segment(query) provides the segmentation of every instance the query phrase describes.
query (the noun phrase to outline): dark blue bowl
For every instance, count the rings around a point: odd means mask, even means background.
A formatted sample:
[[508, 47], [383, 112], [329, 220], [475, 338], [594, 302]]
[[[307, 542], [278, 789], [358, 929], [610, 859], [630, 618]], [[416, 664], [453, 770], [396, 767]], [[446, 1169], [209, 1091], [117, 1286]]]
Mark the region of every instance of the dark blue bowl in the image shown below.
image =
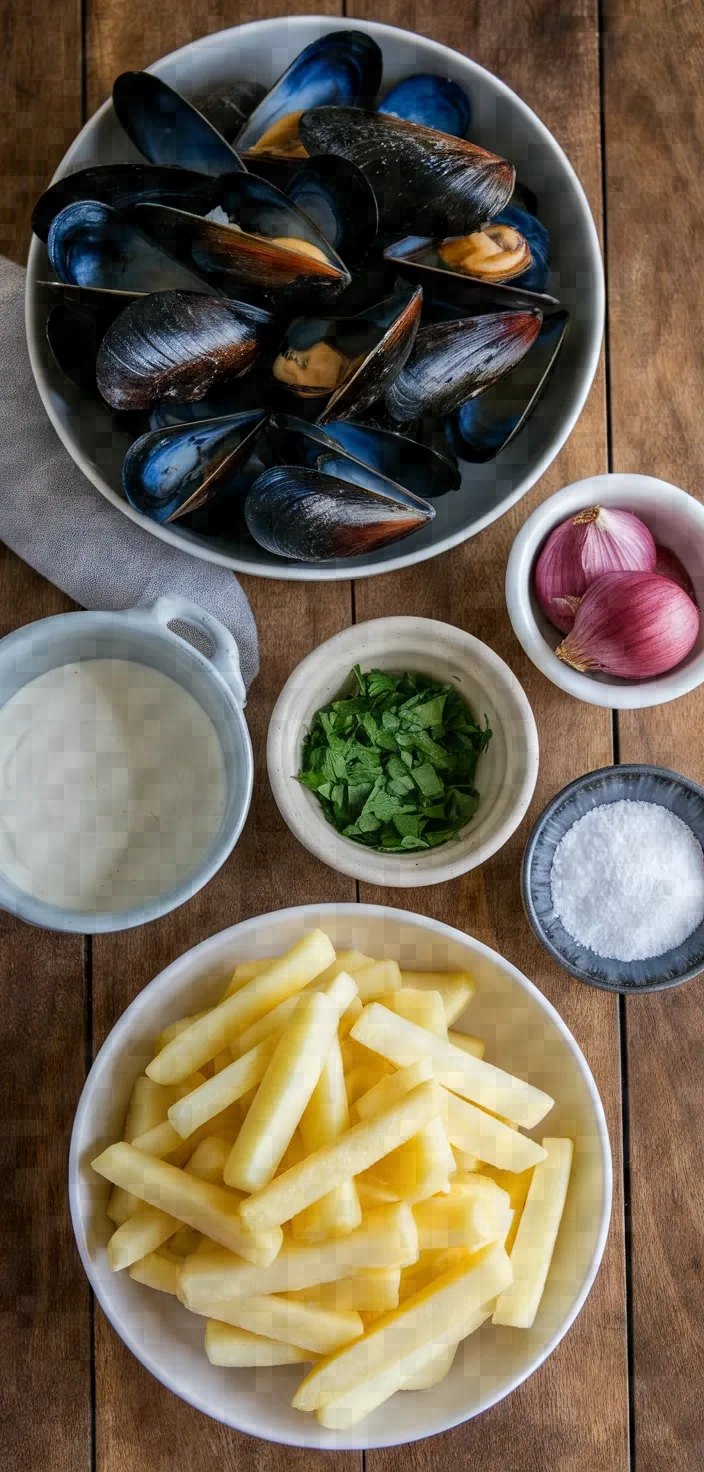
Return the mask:
[[574, 940], [565, 930], [552, 905], [550, 878], [554, 854], [558, 843], [575, 821], [597, 806], [625, 799], [657, 803], [667, 808], [688, 825], [704, 849], [704, 788], [694, 781], [668, 769], [644, 764], [627, 764], [600, 769], [584, 775], [561, 790], [545, 808], [532, 831], [524, 853], [521, 880], [522, 898], [527, 918], [538, 940], [555, 961], [574, 977], [600, 989], [629, 994], [666, 988], [688, 981], [704, 969], [704, 922], [677, 948], [645, 960], [625, 962], [600, 957]]

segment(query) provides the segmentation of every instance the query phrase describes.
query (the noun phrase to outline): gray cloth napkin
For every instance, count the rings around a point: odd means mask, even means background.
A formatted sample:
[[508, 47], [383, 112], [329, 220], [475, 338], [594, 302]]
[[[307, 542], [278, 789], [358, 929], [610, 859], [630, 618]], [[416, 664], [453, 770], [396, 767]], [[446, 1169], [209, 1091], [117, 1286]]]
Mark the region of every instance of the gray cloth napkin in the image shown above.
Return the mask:
[[196, 558], [159, 540], [131, 521], [101, 495], [76, 466], [53, 429], [36, 389], [27, 352], [24, 321], [25, 270], [0, 256], [0, 451], [3, 471], [0, 492], [0, 540], [83, 607], [110, 611], [146, 604], [166, 593], [177, 593], [195, 602], [226, 625], [238, 643], [244, 681], [249, 686], [259, 669], [257, 633], [249, 602], [231, 570]]

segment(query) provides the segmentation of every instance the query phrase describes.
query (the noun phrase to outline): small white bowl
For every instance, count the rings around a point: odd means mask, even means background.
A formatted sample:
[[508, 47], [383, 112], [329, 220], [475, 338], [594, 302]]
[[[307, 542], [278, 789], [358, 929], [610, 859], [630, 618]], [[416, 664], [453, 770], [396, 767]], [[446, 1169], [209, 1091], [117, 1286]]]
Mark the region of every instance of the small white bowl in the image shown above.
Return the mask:
[[[602, 1104], [587, 1062], [559, 1014], [526, 977], [495, 952], [469, 936], [435, 920], [388, 907], [347, 904], [296, 907], [251, 919], [213, 936], [172, 963], [140, 993], [109, 1034], [94, 1063], [82, 1093], [73, 1128], [69, 1169], [72, 1221], [84, 1268], [104, 1312], [128, 1348], [163, 1385], [215, 1420], [268, 1441], [331, 1450], [394, 1446], [439, 1433], [488, 1409], [520, 1385], [548, 1358], [577, 1316], [594, 1281], [603, 1254], [611, 1210], [612, 1172], [608, 1134]], [[570, 1134], [577, 1142], [570, 1187], [555, 1254], [535, 1324], [529, 1332], [487, 1325], [462, 1345], [449, 1376], [432, 1391], [398, 1394], [359, 1425], [341, 1434], [322, 1429], [313, 1417], [292, 1410], [291, 1399], [302, 1374], [298, 1366], [230, 1371], [210, 1365], [203, 1350], [204, 1323], [173, 1299], [109, 1270], [106, 1247], [112, 1228], [105, 1211], [111, 1188], [91, 1170], [90, 1161], [120, 1134], [131, 1088], [151, 1056], [154, 1036], [168, 1023], [218, 1000], [236, 962], [281, 953], [318, 925], [329, 934], [337, 950], [355, 946], [374, 956], [400, 959], [407, 968], [472, 971], [478, 992], [456, 1026], [485, 1038], [488, 1058], [546, 1090], [557, 1102], [544, 1123], [551, 1135]]]
[[[354, 878], [382, 886], [411, 887], [445, 882], [481, 864], [505, 844], [522, 820], [532, 797], [538, 773], [538, 734], [533, 714], [525, 693], [508, 666], [485, 644], [462, 630], [437, 620], [398, 616], [354, 625], [324, 643], [303, 660], [287, 681], [273, 711], [268, 733], [267, 760], [270, 782], [279, 810], [292, 832], [309, 851], [331, 867]], [[494, 736], [479, 760], [476, 783], [482, 799], [476, 815], [454, 840], [433, 850], [397, 855], [378, 853], [340, 835], [328, 822], [313, 792], [295, 780], [301, 761], [303, 739], [317, 711], [339, 695], [356, 663], [365, 671], [373, 667], [392, 672], [420, 672], [457, 687], [480, 722], [486, 714]]]
[[506, 602], [514, 632], [529, 658], [553, 684], [588, 704], [617, 709], [640, 709], [666, 703], [695, 689], [704, 679], [704, 620], [692, 650], [674, 670], [651, 679], [635, 681], [599, 673], [581, 673], [559, 660], [554, 652], [564, 636], [547, 620], [534, 593], [533, 574], [538, 555], [551, 530], [580, 510], [598, 504], [636, 513], [648, 527], [656, 541], [679, 556], [693, 583], [700, 608], [704, 605], [704, 506], [686, 492], [662, 480], [643, 475], [616, 473], [586, 478], [559, 491], [536, 508], [515, 537], [506, 571]]

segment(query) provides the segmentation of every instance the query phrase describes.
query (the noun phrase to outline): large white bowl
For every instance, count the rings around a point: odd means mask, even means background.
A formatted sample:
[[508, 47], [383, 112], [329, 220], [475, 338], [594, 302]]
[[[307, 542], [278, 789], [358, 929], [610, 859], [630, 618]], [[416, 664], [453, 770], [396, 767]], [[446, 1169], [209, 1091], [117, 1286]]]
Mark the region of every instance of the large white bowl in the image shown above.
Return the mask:
[[[107, 407], [85, 402], [57, 368], [45, 342], [46, 307], [37, 294], [37, 281], [47, 278], [46, 248], [37, 238], [31, 243], [27, 282], [27, 336], [34, 375], [49, 416], [74, 460], [106, 498], [153, 534], [200, 557], [245, 572], [286, 579], [327, 580], [379, 573], [425, 560], [480, 532], [523, 496], [550, 465], [574, 427], [594, 377], [602, 338], [604, 310], [603, 271], [597, 234], [584, 192], [565, 154], [540, 120], [506, 85], [472, 61], [439, 44], [393, 27], [343, 18], [302, 16], [255, 22], [205, 37], [158, 61], [151, 69], [188, 97], [242, 76], [269, 85], [304, 46], [327, 31], [354, 26], [374, 36], [384, 55], [384, 90], [411, 73], [428, 70], [452, 77], [467, 90], [473, 107], [472, 139], [514, 161], [519, 179], [535, 191], [553, 246], [553, 292], [570, 311], [571, 321], [557, 370], [527, 426], [494, 462], [463, 468], [463, 489], [437, 501], [435, 522], [407, 540], [367, 556], [318, 565], [295, 563], [273, 556], [252, 543], [197, 535], [179, 525], [161, 526], [137, 513], [123, 498], [120, 467], [129, 441], [115, 426]], [[80, 133], [60, 165], [56, 177], [96, 163], [136, 160], [140, 158], [117, 123], [111, 103], [107, 101]]]
[[598, 504], [635, 513], [648, 526], [656, 542], [674, 552], [682, 561], [693, 583], [700, 610], [704, 605], [704, 506], [685, 491], [655, 477], [626, 473], [612, 473], [587, 478], [563, 488], [538, 506], [517, 533], [508, 559], [505, 588], [508, 612], [515, 634], [530, 659], [552, 683], [588, 704], [615, 709], [642, 709], [668, 702], [690, 692], [704, 681], [704, 622], [692, 649], [676, 668], [656, 677], [639, 681], [628, 680], [598, 672], [581, 673], [557, 658], [555, 651], [563, 637], [543, 613], [534, 590], [534, 569], [540, 551], [552, 530], [582, 509]]
[[[480, 865], [506, 843], [527, 812], [537, 781], [539, 757], [538, 733], [531, 707], [521, 685], [504, 661], [485, 644], [463, 630], [436, 620], [399, 615], [357, 624], [326, 641], [303, 660], [286, 683], [272, 713], [267, 742], [267, 764], [272, 791], [282, 816], [299, 841], [324, 863], [356, 879], [380, 885], [406, 887], [435, 884], [452, 879]], [[407, 671], [429, 675], [458, 689], [481, 724], [487, 718], [493, 734], [488, 747], [478, 761], [476, 784], [482, 798], [477, 813], [455, 839], [435, 849], [396, 855], [375, 851], [344, 837], [328, 822], [314, 793], [293, 778], [300, 768], [303, 740], [316, 712], [339, 695], [356, 662], [365, 670], [376, 668], [396, 673]]]
[[[610, 1216], [612, 1176], [607, 1126], [596, 1086], [584, 1057], [558, 1013], [527, 978], [495, 952], [470, 937], [439, 922], [386, 907], [344, 904], [298, 907], [248, 920], [203, 942], [169, 966], [140, 993], [108, 1036], [89, 1074], [75, 1118], [70, 1155], [70, 1200], [74, 1229], [85, 1270], [101, 1306], [126, 1345], [165, 1386], [214, 1419], [267, 1440], [328, 1449], [394, 1446], [443, 1431], [494, 1405], [535, 1371], [554, 1349], [580, 1311], [600, 1265]], [[290, 1401], [301, 1376], [298, 1367], [235, 1371], [211, 1367], [203, 1351], [203, 1324], [173, 1300], [108, 1269], [106, 1246], [111, 1228], [105, 1212], [110, 1187], [90, 1169], [90, 1160], [120, 1134], [131, 1087], [150, 1058], [153, 1038], [165, 1024], [217, 1000], [236, 962], [281, 952], [318, 925], [327, 931], [337, 948], [356, 947], [376, 956], [398, 958], [406, 968], [471, 969], [478, 991], [459, 1024], [487, 1039], [487, 1057], [550, 1092], [557, 1102], [541, 1130], [575, 1137], [576, 1151], [566, 1210], [541, 1307], [530, 1332], [486, 1326], [462, 1346], [449, 1377], [433, 1391], [399, 1394], [353, 1430], [336, 1435], [290, 1407]]]

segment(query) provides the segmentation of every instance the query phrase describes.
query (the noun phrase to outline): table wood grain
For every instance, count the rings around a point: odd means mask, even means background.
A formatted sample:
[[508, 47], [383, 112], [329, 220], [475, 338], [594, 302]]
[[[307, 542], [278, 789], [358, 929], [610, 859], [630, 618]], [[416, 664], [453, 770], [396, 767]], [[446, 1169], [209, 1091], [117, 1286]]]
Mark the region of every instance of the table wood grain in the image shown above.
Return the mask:
[[[621, 716], [575, 704], [540, 676], [515, 642], [504, 607], [503, 578], [511, 540], [533, 506], [564, 483], [610, 468], [650, 471], [698, 493], [704, 450], [701, 331], [694, 318], [701, 295], [703, 1], [663, 6], [655, 0], [462, 0], [324, 0], [309, 11], [396, 23], [454, 47], [496, 72], [532, 106], [565, 148], [587, 191], [596, 221], [604, 224], [610, 300], [606, 361], [569, 443], [532, 493], [479, 537], [419, 568], [352, 583], [297, 585], [243, 578], [259, 627], [262, 668], [247, 705], [260, 780], [244, 835], [222, 872], [189, 904], [159, 923], [92, 942], [35, 931], [0, 914], [0, 1076], [2, 1213], [0, 1355], [0, 1462], [13, 1472], [336, 1472], [446, 1472], [478, 1466], [487, 1472], [698, 1472], [704, 1460], [701, 1222], [704, 1218], [703, 1022], [699, 984], [625, 1003], [577, 984], [552, 965], [533, 939], [521, 912], [517, 867], [532, 817], [567, 780], [616, 758], [657, 761], [703, 779], [701, 692], [653, 711]], [[295, 902], [355, 899], [357, 886], [318, 863], [294, 841], [277, 813], [264, 776], [264, 738], [271, 707], [289, 672], [310, 649], [355, 620], [402, 612], [445, 618], [486, 640], [514, 668], [533, 705], [540, 732], [541, 768], [533, 809], [512, 842], [479, 871], [449, 885], [392, 893], [361, 886], [358, 898], [420, 910], [472, 932], [526, 971], [558, 1008], [588, 1057], [606, 1107], [614, 1156], [615, 1194], [610, 1242], [595, 1287], [575, 1325], [543, 1369], [495, 1410], [443, 1436], [385, 1452], [326, 1454], [279, 1447], [224, 1429], [167, 1393], [129, 1354], [92, 1302], [71, 1237], [66, 1194], [67, 1145], [75, 1106], [91, 1057], [124, 1008], [152, 975], [186, 948], [239, 919]], [[22, 261], [27, 253], [30, 207], [86, 116], [104, 100], [118, 71], [140, 67], [196, 37], [246, 20], [297, 13], [296, 0], [147, 4], [140, 0], [0, 0], [2, 96], [10, 101], [0, 116], [0, 249]], [[0, 554], [0, 633], [72, 605], [10, 554]], [[629, 1207], [624, 1216], [623, 1139]]]

